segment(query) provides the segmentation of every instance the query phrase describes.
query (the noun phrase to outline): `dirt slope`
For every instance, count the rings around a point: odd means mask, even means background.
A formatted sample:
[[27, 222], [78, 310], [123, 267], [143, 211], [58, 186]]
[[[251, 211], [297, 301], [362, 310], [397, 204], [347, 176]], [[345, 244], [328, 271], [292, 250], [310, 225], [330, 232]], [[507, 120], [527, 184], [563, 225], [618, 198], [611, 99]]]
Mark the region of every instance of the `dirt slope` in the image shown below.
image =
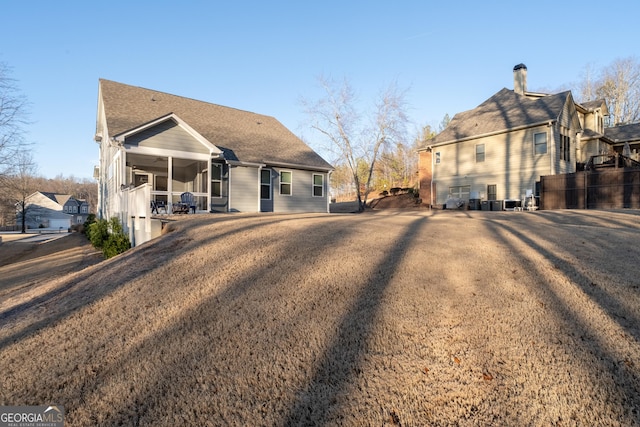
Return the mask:
[[34, 285], [32, 296], [0, 301], [0, 405], [57, 403], [65, 406], [68, 425], [516, 425], [640, 425], [640, 300], [637, 261], [640, 257], [638, 212], [576, 211], [517, 213], [422, 211], [376, 211], [358, 215], [212, 215], [189, 217], [172, 225], [168, 235], [76, 273]]

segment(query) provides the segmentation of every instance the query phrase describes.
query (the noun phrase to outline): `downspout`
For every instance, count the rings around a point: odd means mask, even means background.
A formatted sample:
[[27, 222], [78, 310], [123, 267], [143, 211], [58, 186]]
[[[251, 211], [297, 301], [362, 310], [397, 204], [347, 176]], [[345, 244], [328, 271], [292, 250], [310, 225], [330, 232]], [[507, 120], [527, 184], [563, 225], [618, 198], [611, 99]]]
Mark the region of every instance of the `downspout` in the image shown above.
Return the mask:
[[231, 212], [231, 187], [232, 189], [231, 180], [231, 173], [232, 169], [230, 164], [227, 162], [225, 162], [227, 165], [228, 180], [226, 181], [228, 182], [227, 187], [227, 212]]
[[261, 182], [262, 176], [261, 172], [262, 172], [263, 167], [262, 165], [258, 167], [258, 189], [259, 189], [257, 197], [258, 199], [258, 208], [257, 212], [262, 212], [261, 199], [261, 188], [262, 184]]
[[548, 150], [550, 157], [550, 175], [556, 175], [556, 169], [555, 142], [553, 128], [553, 123], [551, 120], [548, 124], [549, 132], [549, 140], [548, 144], [549, 150]]
[[167, 159], [167, 168], [168, 166], [167, 175], [168, 176], [167, 183], [168, 199], [167, 203], [169, 210], [170, 208], [170, 213], [173, 213], [173, 191], [172, 184], [173, 178], [172, 174], [173, 168], [173, 157], [169, 156]]
[[327, 206], [327, 213], [330, 213], [331, 193], [330, 178], [333, 171], [328, 171], [327, 174], [327, 194], [328, 196], [326, 200]]
[[430, 190], [430, 205], [429, 209], [431, 210], [433, 207], [434, 202], [433, 187], [433, 183], [435, 171], [435, 162], [434, 157], [433, 146], [428, 147], [431, 153], [431, 169]]

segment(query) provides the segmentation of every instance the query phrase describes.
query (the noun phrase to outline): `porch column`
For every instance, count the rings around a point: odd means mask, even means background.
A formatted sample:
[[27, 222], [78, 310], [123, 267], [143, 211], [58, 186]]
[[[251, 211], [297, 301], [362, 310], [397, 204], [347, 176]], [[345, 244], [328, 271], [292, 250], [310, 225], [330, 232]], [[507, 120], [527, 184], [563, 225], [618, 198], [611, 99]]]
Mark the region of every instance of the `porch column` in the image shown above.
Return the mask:
[[167, 177], [167, 186], [168, 196], [167, 205], [167, 209], [169, 213], [173, 213], [172, 211], [173, 207], [172, 198], [173, 197], [172, 192], [173, 192], [172, 185], [172, 180], [173, 182], [172, 175], [172, 162], [173, 158], [172, 157], [168, 157], [168, 161], [167, 162], [168, 166]]

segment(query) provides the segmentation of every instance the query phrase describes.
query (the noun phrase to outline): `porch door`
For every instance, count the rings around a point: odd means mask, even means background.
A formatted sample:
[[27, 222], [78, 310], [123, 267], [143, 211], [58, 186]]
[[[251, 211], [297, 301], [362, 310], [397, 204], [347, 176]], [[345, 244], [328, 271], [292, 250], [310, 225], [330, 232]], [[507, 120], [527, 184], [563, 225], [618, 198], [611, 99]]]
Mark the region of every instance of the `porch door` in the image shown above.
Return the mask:
[[273, 196], [272, 187], [271, 169], [261, 169], [260, 176], [260, 208], [261, 212], [273, 212]]

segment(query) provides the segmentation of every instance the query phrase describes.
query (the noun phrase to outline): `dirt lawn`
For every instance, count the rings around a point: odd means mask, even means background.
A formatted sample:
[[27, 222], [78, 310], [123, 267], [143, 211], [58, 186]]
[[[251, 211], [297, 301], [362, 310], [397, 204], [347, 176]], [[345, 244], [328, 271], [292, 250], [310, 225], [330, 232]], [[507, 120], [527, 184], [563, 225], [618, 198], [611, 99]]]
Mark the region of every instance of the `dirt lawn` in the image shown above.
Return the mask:
[[640, 426], [640, 218], [638, 211], [603, 212], [597, 211], [481, 212], [383, 210], [354, 215], [190, 215], [170, 225], [168, 234], [117, 257], [59, 277], [35, 279], [18, 292], [5, 283], [0, 295], [0, 405], [64, 405], [69, 426], [116, 425], [403, 425], [581, 425]]

